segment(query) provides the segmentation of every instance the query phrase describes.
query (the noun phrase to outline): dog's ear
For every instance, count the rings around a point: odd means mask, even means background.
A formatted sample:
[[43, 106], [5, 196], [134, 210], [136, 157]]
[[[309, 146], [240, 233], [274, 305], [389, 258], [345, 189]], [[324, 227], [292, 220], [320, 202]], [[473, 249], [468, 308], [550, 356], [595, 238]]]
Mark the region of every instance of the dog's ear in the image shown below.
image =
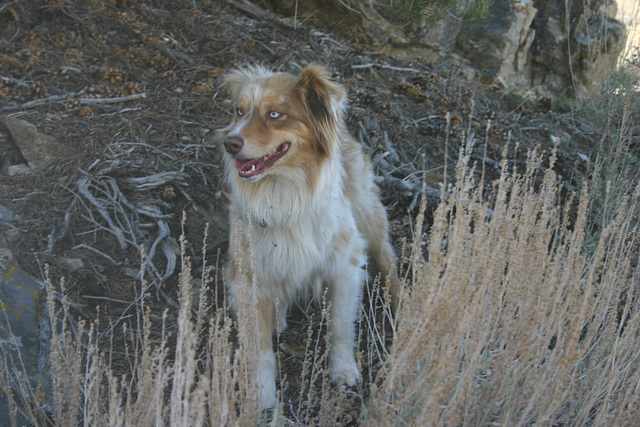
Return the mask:
[[250, 76], [246, 72], [246, 70], [241, 69], [238, 69], [227, 72], [222, 78], [221, 88], [229, 92], [234, 102], [236, 101], [240, 94], [241, 90], [250, 80]]
[[232, 70], [226, 73], [222, 78], [221, 88], [229, 92], [233, 101], [237, 101], [243, 89], [253, 81], [260, 77], [267, 77], [273, 74], [260, 66], [248, 66], [250, 67]]
[[327, 70], [319, 65], [308, 65], [301, 73], [296, 82], [296, 89], [306, 108], [310, 126], [315, 136], [318, 151], [323, 154], [333, 154], [338, 146], [339, 126], [344, 108], [346, 94], [344, 87], [330, 80]]

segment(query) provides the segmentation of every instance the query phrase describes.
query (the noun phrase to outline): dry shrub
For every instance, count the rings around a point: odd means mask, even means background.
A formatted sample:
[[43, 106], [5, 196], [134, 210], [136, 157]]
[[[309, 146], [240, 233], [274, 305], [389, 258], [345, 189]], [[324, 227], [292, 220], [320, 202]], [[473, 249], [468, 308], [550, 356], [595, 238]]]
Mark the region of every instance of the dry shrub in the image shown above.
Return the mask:
[[599, 236], [595, 251], [584, 253], [586, 219], [592, 194], [586, 184], [576, 203], [573, 196], [560, 201], [560, 184], [553, 170], [553, 155], [545, 172], [540, 172], [542, 156], [532, 153], [525, 172], [508, 174], [505, 169], [495, 191], [495, 203], [485, 203], [468, 164], [468, 157], [462, 156], [457, 171], [457, 182], [450, 198], [438, 206], [430, 235], [423, 237], [419, 218], [410, 258], [410, 284], [397, 319], [396, 333], [386, 372], [367, 405], [366, 418], [371, 424], [448, 425], [528, 425], [534, 423], [584, 425], [640, 425], [640, 352], [640, 324], [638, 252], [638, 191], [623, 198]]

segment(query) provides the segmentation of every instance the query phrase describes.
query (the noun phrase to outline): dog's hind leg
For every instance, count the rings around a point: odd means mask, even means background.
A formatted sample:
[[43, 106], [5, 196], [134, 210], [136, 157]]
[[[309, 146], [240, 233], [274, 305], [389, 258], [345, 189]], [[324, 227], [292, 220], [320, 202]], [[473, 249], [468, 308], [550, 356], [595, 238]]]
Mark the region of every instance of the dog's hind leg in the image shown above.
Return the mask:
[[369, 245], [367, 251], [371, 262], [372, 272], [374, 277], [379, 274], [382, 282], [385, 286], [389, 293], [391, 306], [394, 311], [397, 309], [400, 290], [400, 284], [395, 263], [395, 254], [389, 238], [388, 223], [386, 212], [384, 207], [377, 197], [366, 198], [367, 205], [365, 208], [361, 207], [354, 209], [358, 228]]

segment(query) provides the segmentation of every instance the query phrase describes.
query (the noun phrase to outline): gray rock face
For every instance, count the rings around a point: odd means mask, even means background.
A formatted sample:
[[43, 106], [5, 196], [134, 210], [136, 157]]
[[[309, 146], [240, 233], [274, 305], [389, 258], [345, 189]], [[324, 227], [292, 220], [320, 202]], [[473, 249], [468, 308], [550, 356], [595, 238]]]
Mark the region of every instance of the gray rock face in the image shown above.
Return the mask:
[[[429, 24], [418, 19], [402, 24], [393, 23], [372, 6], [371, 1], [353, 0], [347, 2], [356, 12], [345, 9], [345, 13], [351, 13], [360, 16], [361, 24], [371, 36], [376, 47], [384, 53], [409, 58], [416, 58], [428, 64], [441, 66], [471, 80], [479, 79], [486, 83], [496, 83], [506, 88], [530, 90], [539, 95], [554, 97], [576, 95], [600, 83], [608, 70], [615, 66], [617, 57], [624, 47], [626, 39], [625, 25], [613, 18], [617, 9], [615, 0], [578, 0], [560, 1], [538, 0], [494, 0], [488, 19], [474, 25], [464, 25], [453, 15], [436, 24]], [[472, 0], [458, 0], [458, 10], [463, 10]], [[338, 8], [342, 2], [331, 0], [332, 7]], [[285, 4], [287, 0], [276, 2]]]
[[530, 49], [535, 37], [535, 31], [531, 26], [538, 10], [532, 4], [533, 0], [525, 0], [517, 7], [511, 2], [498, 0], [494, 3], [490, 20], [471, 27], [463, 28], [459, 34], [457, 47], [469, 62], [480, 67], [482, 76], [497, 79], [504, 85], [517, 84], [525, 84], [528, 80], [527, 60]]
[[[477, 70], [477, 77], [485, 81], [494, 81], [508, 88], [530, 89], [539, 94], [553, 97], [575, 95], [599, 83], [605, 76], [605, 72], [613, 67], [618, 55], [624, 47], [626, 36], [625, 26], [615, 19], [615, 0], [595, 0], [588, 2], [570, 0], [570, 10], [565, 10], [565, 2], [541, 0], [495, 0], [489, 19], [476, 25], [465, 27], [453, 24], [451, 19], [440, 26], [440, 34], [424, 42], [425, 60], [432, 63], [434, 58], [431, 51], [436, 52], [438, 60], [449, 60]], [[396, 50], [402, 50], [402, 43], [397, 44]], [[434, 36], [433, 31], [425, 36]]]
[[536, 5], [539, 9], [537, 16], [533, 23], [533, 27], [536, 31], [536, 41], [532, 47], [528, 67], [531, 74], [531, 87], [543, 87], [549, 93], [559, 95], [571, 95], [570, 88], [579, 93], [589, 90], [592, 86], [597, 85], [606, 77], [607, 72], [615, 66], [618, 56], [624, 48], [627, 34], [625, 24], [613, 18], [616, 13], [616, 2], [612, 0], [594, 0], [589, 3], [591, 9], [584, 9], [582, 0], [571, 2], [571, 10], [565, 11], [564, 2], [536, 1]]

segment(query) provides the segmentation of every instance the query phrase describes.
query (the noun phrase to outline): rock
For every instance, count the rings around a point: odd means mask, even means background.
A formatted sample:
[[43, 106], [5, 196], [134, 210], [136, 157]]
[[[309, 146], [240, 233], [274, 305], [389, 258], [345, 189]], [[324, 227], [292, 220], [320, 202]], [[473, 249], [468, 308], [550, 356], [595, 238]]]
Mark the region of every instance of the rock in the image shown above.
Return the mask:
[[83, 260], [78, 258], [59, 257], [55, 259], [65, 267], [69, 269], [71, 271], [78, 271], [84, 269], [85, 267]]
[[12, 210], [2, 205], [0, 205], [0, 221], [6, 222], [10, 222], [19, 220], [19, 216], [15, 214]]
[[128, 277], [133, 279], [138, 278], [138, 277], [140, 274], [140, 269], [125, 267], [122, 271], [124, 275]]
[[45, 167], [53, 160], [66, 157], [72, 154], [70, 150], [65, 146], [57, 142], [55, 138], [38, 132], [35, 126], [25, 121], [8, 116], [4, 116], [4, 123], [8, 129], [16, 146], [17, 146], [31, 169], [36, 170]]
[[0, 269], [5, 269], [14, 268], [18, 265], [18, 261], [12, 251], [7, 248], [0, 246]]
[[29, 173], [33, 170], [26, 164], [19, 164], [15, 165], [12, 165], [7, 168], [7, 174], [10, 176], [22, 175], [23, 174]]
[[4, 237], [8, 243], [14, 243], [21, 239], [22, 235], [22, 233], [17, 229], [13, 228], [4, 232]]
[[[49, 350], [51, 335], [50, 323], [46, 314], [44, 290], [41, 284], [15, 265], [0, 266], [0, 346], [2, 350], [0, 356], [4, 358], [4, 366], [16, 368], [9, 370], [9, 379], [13, 389], [18, 391], [18, 384], [28, 384], [33, 391], [40, 384], [44, 396], [51, 396], [51, 381], [48, 368]], [[3, 398], [0, 402], [0, 424], [8, 423], [10, 411], [16, 409], [8, 407], [7, 400]], [[28, 420], [18, 413], [17, 417], [18, 425], [29, 425]]]

